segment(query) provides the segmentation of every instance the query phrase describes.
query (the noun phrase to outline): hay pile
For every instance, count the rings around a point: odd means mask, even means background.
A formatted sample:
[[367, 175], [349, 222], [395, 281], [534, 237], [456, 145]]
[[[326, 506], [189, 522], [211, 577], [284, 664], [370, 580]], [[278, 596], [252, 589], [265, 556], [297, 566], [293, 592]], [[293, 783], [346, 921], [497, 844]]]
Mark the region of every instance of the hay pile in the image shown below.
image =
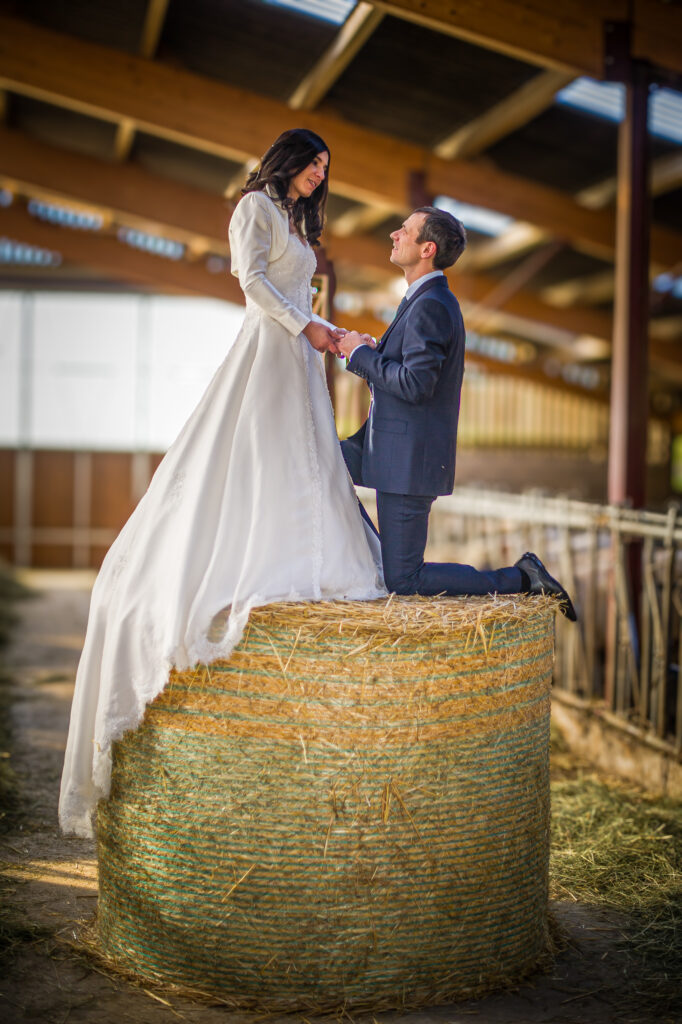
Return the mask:
[[174, 674], [138, 730], [115, 746], [111, 797], [98, 808], [100, 876], [99, 935], [103, 950], [114, 962], [140, 975], [230, 997], [235, 1004], [281, 1010], [422, 1005], [482, 992], [527, 974], [547, 950], [549, 688], [552, 674], [554, 602], [550, 599], [498, 598], [396, 598], [375, 602], [271, 605], [253, 612], [244, 639], [228, 661]]

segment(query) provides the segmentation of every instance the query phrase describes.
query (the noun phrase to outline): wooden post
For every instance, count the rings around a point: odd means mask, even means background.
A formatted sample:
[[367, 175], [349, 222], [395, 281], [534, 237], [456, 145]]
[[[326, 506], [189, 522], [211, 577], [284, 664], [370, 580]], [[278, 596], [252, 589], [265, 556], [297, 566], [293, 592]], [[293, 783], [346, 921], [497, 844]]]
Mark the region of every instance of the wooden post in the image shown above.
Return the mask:
[[648, 403], [647, 357], [649, 292], [648, 270], [649, 258], [649, 215], [647, 126], [648, 72], [641, 63], [632, 62], [626, 89], [626, 113], [619, 132], [615, 299], [612, 359], [608, 494], [610, 503], [627, 503], [636, 508], [644, 506], [646, 494], [646, 458]]

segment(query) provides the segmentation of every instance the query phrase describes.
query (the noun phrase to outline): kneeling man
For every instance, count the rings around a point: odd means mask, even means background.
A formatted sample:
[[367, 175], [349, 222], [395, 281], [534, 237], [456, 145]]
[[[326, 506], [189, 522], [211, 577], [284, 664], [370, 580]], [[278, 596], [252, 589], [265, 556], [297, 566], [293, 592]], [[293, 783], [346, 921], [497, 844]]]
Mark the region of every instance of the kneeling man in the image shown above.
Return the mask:
[[391, 262], [403, 269], [408, 288], [392, 322], [377, 345], [366, 335], [350, 331], [337, 341], [337, 348], [348, 358], [348, 369], [368, 382], [373, 396], [368, 419], [358, 432], [340, 444], [354, 484], [375, 488], [385, 582], [388, 589], [400, 594], [469, 595], [496, 593], [549, 593], [559, 597], [563, 613], [572, 621], [577, 617], [568, 594], [533, 553], [527, 552], [513, 566], [485, 572], [460, 563], [424, 563], [430, 509], [437, 495], [451, 494], [454, 485], [457, 431], [464, 364], [465, 332], [459, 305], [449, 288], [444, 270], [455, 263], [467, 244], [465, 230], [455, 216], [433, 207], [420, 207], [392, 235]]

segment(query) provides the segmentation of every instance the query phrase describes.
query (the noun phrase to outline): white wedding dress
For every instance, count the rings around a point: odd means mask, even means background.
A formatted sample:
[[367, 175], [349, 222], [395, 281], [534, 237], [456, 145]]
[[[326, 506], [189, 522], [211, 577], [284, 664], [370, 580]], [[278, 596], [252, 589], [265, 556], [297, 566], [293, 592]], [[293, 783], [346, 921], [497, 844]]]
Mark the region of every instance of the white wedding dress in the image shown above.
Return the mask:
[[[338, 443], [322, 360], [300, 332], [312, 317], [310, 280], [317, 264], [312, 249], [289, 231], [287, 213], [265, 193], [254, 191], [240, 201], [229, 226], [233, 269], [246, 295], [246, 316], [237, 338], [197, 406], [157, 470], [146, 493], [107, 554], [93, 589], [86, 639], [77, 675], [62, 781], [59, 814], [65, 832], [92, 836], [92, 813], [99, 798], [109, 796], [112, 742], [140, 724], [146, 705], [165, 687], [170, 670], [227, 657], [240, 639], [251, 608], [280, 600], [373, 599], [384, 595], [378, 541], [363, 522]], [[210, 628], [215, 615], [230, 606], [223, 637], [216, 639]]]

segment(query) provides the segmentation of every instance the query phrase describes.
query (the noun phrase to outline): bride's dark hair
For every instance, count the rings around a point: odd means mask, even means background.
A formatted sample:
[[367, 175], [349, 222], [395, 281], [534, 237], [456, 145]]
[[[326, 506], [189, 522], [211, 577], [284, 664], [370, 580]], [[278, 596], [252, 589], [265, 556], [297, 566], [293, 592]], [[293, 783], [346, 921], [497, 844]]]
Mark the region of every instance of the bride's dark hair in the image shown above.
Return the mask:
[[287, 196], [290, 180], [303, 170], [322, 152], [330, 153], [328, 147], [322, 138], [308, 129], [291, 129], [282, 133], [269, 148], [262, 158], [259, 166], [249, 174], [244, 187], [241, 191], [243, 195], [253, 191], [263, 191], [267, 185], [280, 201], [282, 206], [289, 211], [296, 230], [313, 246], [318, 245], [323, 226], [328, 190], [327, 175], [309, 197], [300, 197], [294, 200]]

